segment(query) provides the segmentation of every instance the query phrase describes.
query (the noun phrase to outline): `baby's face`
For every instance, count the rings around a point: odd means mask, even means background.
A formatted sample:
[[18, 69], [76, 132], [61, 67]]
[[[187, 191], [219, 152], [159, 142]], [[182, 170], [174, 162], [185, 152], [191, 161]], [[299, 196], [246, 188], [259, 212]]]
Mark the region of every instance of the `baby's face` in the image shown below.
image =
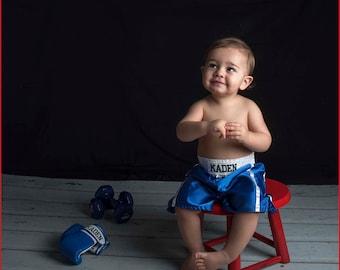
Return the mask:
[[248, 59], [246, 54], [241, 50], [237, 48], [230, 47], [228, 48], [218, 48], [213, 50], [209, 53], [205, 64], [202, 68], [202, 81], [205, 88], [212, 93], [221, 94], [225, 94], [238, 92], [238, 90], [243, 90], [248, 87], [249, 83], [249, 77], [251, 83], [252, 77], [248, 75]]

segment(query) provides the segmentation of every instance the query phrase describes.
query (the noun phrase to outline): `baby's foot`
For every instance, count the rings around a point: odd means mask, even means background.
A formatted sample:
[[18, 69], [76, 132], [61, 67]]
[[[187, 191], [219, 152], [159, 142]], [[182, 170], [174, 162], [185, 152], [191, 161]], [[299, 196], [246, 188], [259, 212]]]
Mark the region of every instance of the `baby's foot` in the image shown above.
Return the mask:
[[181, 268], [181, 270], [197, 270], [195, 262], [195, 255], [193, 254], [191, 255], [189, 255], [184, 262]]
[[220, 251], [217, 251], [213, 252], [196, 252], [195, 257], [196, 269], [201, 270], [215, 270], [221, 268], [229, 263], [227, 254], [224, 253], [226, 252]]

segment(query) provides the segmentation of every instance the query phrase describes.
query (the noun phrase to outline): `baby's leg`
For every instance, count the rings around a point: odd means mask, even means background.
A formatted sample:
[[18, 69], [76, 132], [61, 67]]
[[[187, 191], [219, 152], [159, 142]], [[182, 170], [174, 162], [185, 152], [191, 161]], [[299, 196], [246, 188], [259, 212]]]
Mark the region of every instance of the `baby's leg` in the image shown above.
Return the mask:
[[197, 269], [202, 270], [215, 270], [224, 266], [230, 263], [236, 259], [247, 245], [252, 236], [256, 230], [257, 225], [258, 221], [259, 213], [237, 213], [239, 214], [234, 214], [231, 229], [228, 240], [223, 249], [215, 252], [196, 252], [195, 256]]
[[182, 266], [181, 270], [193, 270], [197, 269], [195, 263], [195, 254], [204, 250], [202, 242], [201, 223], [199, 215], [200, 211], [196, 211], [180, 208], [176, 208], [176, 212], [178, 227], [184, 242], [185, 243], [189, 253], [187, 258]]

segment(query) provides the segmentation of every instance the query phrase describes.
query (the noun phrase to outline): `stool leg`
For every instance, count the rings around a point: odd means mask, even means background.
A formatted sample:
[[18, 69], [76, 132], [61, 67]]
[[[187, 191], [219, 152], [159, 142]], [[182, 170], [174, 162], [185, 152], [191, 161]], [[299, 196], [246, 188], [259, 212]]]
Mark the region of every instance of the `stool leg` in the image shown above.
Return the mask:
[[238, 259], [236, 259], [232, 262], [229, 264], [228, 265], [228, 270], [240, 270], [241, 268], [241, 260], [239, 255], [237, 258]]
[[285, 236], [279, 211], [279, 208], [275, 213], [268, 216], [273, 237], [273, 239], [277, 255], [282, 257], [281, 258], [281, 263], [286, 263], [290, 262], [290, 258], [287, 245]]

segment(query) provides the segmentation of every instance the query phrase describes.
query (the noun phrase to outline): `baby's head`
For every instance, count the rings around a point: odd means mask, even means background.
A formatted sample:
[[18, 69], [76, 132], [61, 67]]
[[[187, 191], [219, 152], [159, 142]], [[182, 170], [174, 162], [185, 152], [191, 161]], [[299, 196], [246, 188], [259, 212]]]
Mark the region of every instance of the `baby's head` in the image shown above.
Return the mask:
[[245, 54], [247, 58], [248, 70], [248, 75], [252, 75], [255, 67], [255, 58], [253, 53], [250, 47], [243, 41], [237, 38], [231, 37], [227, 37], [229, 38], [222, 38], [217, 40], [210, 45], [207, 50], [205, 55], [204, 62], [205, 62], [210, 52], [218, 48], [234, 48], [238, 49], [243, 53]]

